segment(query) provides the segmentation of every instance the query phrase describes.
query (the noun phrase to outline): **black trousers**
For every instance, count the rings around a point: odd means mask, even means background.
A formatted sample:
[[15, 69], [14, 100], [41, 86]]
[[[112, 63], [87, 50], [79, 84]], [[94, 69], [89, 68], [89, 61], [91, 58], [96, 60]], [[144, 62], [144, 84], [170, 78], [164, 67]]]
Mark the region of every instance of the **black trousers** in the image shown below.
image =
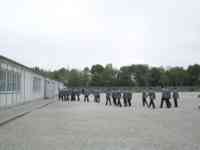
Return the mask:
[[124, 98], [124, 106], [126, 107], [128, 105], [128, 101], [127, 98]]
[[110, 97], [106, 97], [106, 104], [107, 106], [109, 102], [109, 105], [113, 105], [111, 104], [111, 100]]
[[64, 95], [61, 95], [61, 101], [64, 101]]
[[58, 100], [61, 100], [62, 97], [59, 93]]
[[84, 102], [89, 102], [89, 96], [85, 96], [84, 98]]
[[65, 97], [68, 102], [69, 100], [69, 95], [66, 95]]
[[171, 108], [171, 104], [169, 99], [167, 98], [163, 98], [162, 97], [161, 102], [160, 108], [163, 108], [163, 104], [166, 103], [167, 108]]
[[145, 107], [145, 104], [148, 108], [148, 103], [146, 98], [143, 98], [142, 101], [143, 107]]
[[154, 99], [150, 99], [149, 108], [151, 108], [151, 105], [154, 110], [155, 108], [155, 106]]
[[64, 101], [67, 101], [69, 104], [69, 95], [64, 95]]
[[127, 98], [123, 98], [124, 104], [125, 108], [126, 107], [128, 102], [127, 103]]
[[116, 99], [117, 98], [113, 97], [113, 101], [114, 105], [117, 105]]
[[132, 104], [131, 103], [131, 98], [128, 98], [127, 100], [129, 108]]
[[76, 101], [76, 96], [75, 95], [71, 95], [71, 101]]
[[178, 107], [178, 102], [177, 98], [174, 98], [174, 107], [178, 108], [176, 107]]
[[117, 98], [117, 105], [121, 107], [122, 107], [121, 100], [120, 98]]

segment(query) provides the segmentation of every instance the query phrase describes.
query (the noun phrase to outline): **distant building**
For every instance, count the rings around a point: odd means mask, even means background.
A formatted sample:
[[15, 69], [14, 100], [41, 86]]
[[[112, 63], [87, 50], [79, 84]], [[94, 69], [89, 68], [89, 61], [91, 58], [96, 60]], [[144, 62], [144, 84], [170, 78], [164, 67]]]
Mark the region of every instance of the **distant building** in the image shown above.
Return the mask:
[[52, 80], [44, 76], [37, 73], [28, 67], [25, 66], [12, 60], [0, 55], [0, 108], [3, 107], [7, 107], [26, 102], [39, 99], [48, 98], [52, 98], [59, 94], [58, 93], [59, 89], [60, 89], [64, 88], [64, 84], [60, 82]]

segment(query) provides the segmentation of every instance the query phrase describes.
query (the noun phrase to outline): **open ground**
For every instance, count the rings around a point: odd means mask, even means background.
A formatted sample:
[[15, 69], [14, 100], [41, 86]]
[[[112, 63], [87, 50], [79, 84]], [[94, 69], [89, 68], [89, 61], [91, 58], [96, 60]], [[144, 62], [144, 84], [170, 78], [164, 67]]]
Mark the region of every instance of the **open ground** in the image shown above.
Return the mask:
[[156, 108], [155, 110], [142, 107], [141, 97], [141, 93], [134, 94], [133, 99], [133, 106], [130, 108], [110, 106], [105, 106], [105, 95], [101, 95], [102, 99], [100, 104], [93, 103], [92, 98], [90, 103], [83, 103], [83, 97], [81, 97], [81, 102], [72, 102], [68, 103], [56, 102], [42, 109], [36, 110], [29, 114], [0, 127], [0, 149], [5, 150], [121, 150], [119, 149], [128, 150], [200, 150], [200, 110], [197, 108], [200, 101], [197, 97], [198, 93], [185, 93], [181, 93], [181, 99], [179, 102], [179, 108], [166, 109], [168, 108], [160, 109], [158, 108], [160, 103], [160, 94], [157, 93]]

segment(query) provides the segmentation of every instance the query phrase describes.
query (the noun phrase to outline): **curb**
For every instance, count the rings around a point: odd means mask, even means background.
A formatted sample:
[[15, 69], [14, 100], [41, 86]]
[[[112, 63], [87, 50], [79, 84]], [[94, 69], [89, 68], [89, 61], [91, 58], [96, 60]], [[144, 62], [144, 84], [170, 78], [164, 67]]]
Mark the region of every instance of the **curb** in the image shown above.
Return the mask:
[[42, 109], [43, 108], [51, 104], [55, 103], [55, 100], [52, 101], [44, 104], [43, 104], [39, 106], [37, 106], [34, 108], [33, 109], [22, 112], [15, 115], [2, 121], [0, 121], [0, 127], [5, 125], [13, 121], [26, 115], [36, 110]]

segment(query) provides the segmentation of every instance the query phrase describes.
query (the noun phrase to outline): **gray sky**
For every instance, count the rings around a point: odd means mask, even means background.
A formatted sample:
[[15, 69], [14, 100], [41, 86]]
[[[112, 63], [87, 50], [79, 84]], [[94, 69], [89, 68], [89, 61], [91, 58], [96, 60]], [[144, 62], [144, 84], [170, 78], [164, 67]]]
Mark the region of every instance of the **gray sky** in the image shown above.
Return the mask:
[[160, 66], [188, 66], [189, 64], [200, 63], [200, 4], [199, 0], [15, 0], [0, 0], [0, 54], [6, 56], [26, 65], [31, 66], [39, 66], [45, 69], [57, 69], [61, 67], [73, 67], [81, 69], [86, 66], [90, 66], [98, 63], [103, 64], [112, 63], [116, 68], [122, 65], [135, 64], [139, 63]]

